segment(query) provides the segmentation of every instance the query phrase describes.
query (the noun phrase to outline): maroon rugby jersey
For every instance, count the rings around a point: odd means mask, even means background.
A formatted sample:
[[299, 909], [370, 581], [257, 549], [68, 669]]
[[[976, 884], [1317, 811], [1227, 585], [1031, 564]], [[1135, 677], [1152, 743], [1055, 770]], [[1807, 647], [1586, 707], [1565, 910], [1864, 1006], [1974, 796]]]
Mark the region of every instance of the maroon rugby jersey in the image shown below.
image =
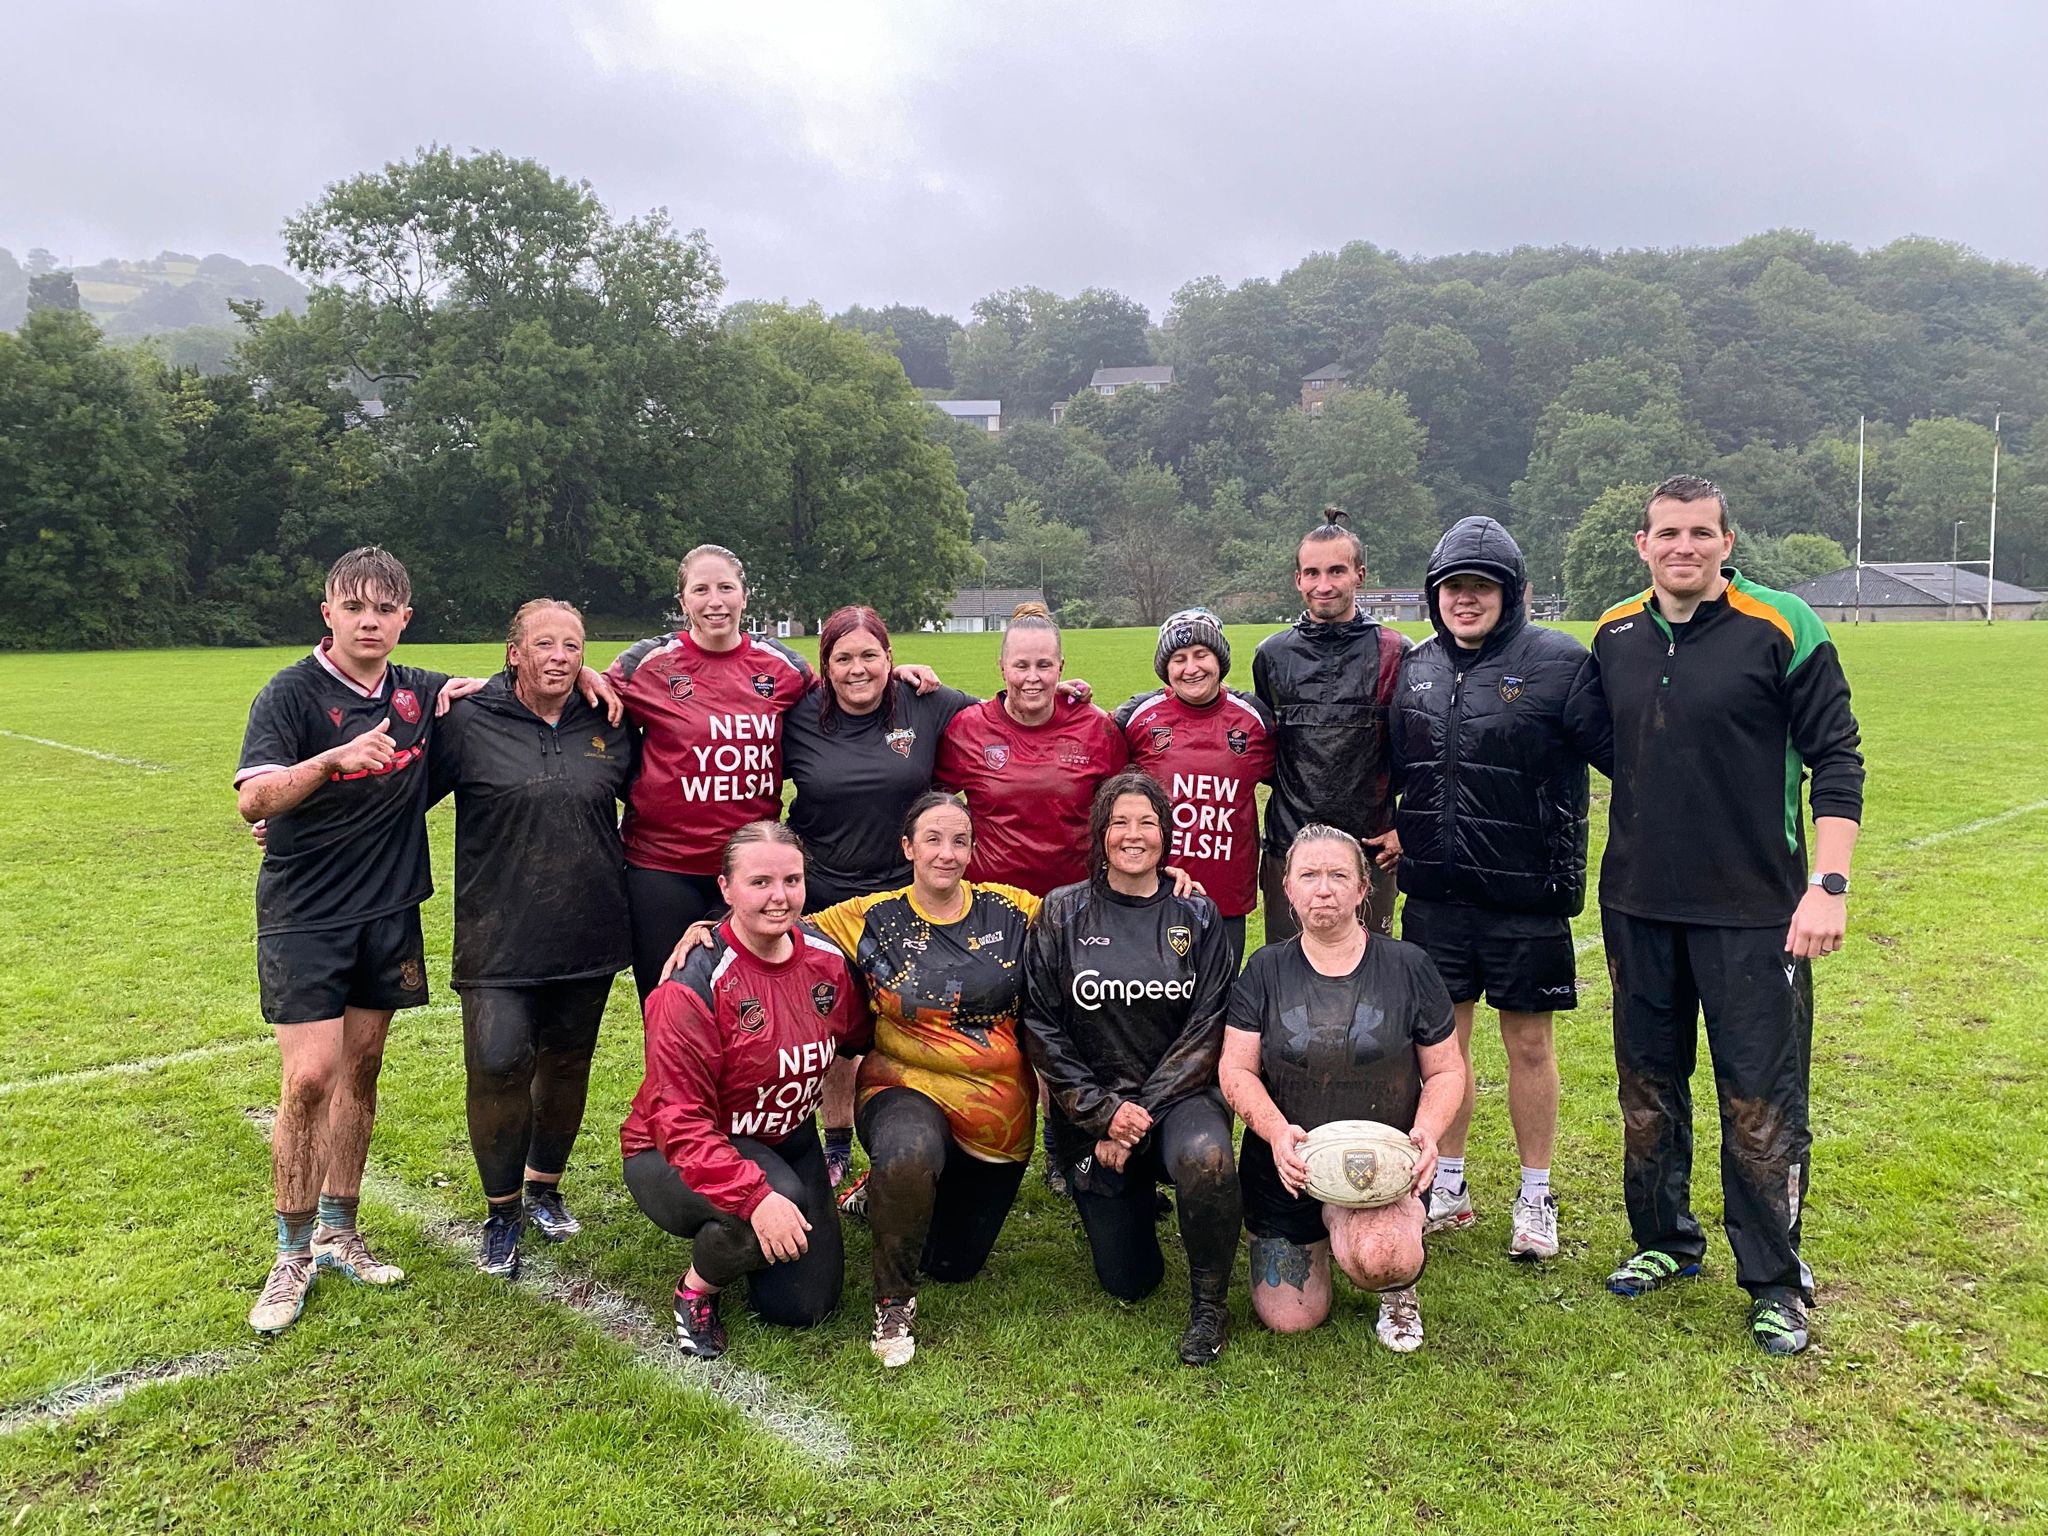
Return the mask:
[[807, 923], [790, 930], [795, 952], [779, 965], [764, 961], [743, 946], [724, 922], [711, 946], [694, 949], [681, 969], [649, 995], [645, 1007], [645, 1077], [619, 1134], [624, 1158], [655, 1148], [675, 1168], [687, 1186], [721, 1209], [749, 1219], [770, 1190], [762, 1170], [733, 1147], [734, 1136], [777, 1146], [807, 1121], [821, 1099], [826, 1071], [837, 1054], [862, 1055], [872, 1044], [872, 1021], [861, 985], [842, 951]]
[[934, 783], [966, 794], [973, 821], [974, 852], [968, 875], [973, 882], [1010, 884], [1042, 897], [1055, 887], [1088, 879], [1087, 827], [1091, 800], [1100, 784], [1127, 765], [1125, 740], [1107, 714], [1095, 706], [1060, 698], [1046, 724], [1028, 728], [1009, 717], [1002, 694], [957, 714], [947, 726], [935, 764]]
[[806, 661], [779, 643], [749, 636], [730, 652], [705, 651], [685, 633], [639, 641], [614, 661], [606, 673], [622, 695], [628, 716], [643, 733], [639, 773], [631, 787], [622, 827], [628, 865], [700, 876], [717, 874], [727, 837], [745, 822], [781, 817], [781, 716], [802, 697], [812, 675]]
[[1115, 717], [1125, 736], [1133, 766], [1145, 770], [1166, 789], [1173, 806], [1173, 831], [1168, 862], [1199, 881], [1224, 917], [1250, 914], [1257, 904], [1261, 841], [1257, 824], [1256, 786], [1272, 776], [1274, 755], [1272, 715], [1250, 694], [1225, 688], [1206, 706], [1191, 706], [1166, 689], [1135, 697], [1119, 708]]

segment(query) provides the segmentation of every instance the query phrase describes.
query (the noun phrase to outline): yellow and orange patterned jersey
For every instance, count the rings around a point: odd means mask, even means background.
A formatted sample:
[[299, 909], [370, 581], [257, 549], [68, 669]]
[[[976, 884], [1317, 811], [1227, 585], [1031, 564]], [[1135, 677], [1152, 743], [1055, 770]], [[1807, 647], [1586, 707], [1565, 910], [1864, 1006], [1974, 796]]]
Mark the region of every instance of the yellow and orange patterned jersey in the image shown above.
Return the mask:
[[867, 980], [875, 1021], [875, 1049], [862, 1060], [856, 1091], [861, 1104], [886, 1087], [912, 1087], [940, 1105], [962, 1150], [989, 1162], [1024, 1162], [1030, 1154], [1037, 1087], [1017, 1037], [1025, 935], [1041, 899], [1014, 886], [962, 883], [969, 899], [965, 915], [950, 923], [935, 922], [920, 908], [909, 888], [853, 898], [813, 914], [810, 920], [851, 955]]

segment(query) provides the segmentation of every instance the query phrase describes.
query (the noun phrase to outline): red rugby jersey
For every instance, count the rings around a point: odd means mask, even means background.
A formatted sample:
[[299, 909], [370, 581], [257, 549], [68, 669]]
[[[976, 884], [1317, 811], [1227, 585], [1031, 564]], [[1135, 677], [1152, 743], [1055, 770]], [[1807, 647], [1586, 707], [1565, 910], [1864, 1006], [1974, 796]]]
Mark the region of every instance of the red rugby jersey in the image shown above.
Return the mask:
[[730, 652], [707, 652], [684, 633], [639, 642], [614, 660], [607, 674], [623, 697], [628, 716], [643, 733], [639, 772], [630, 789], [622, 829], [628, 865], [694, 875], [717, 874], [726, 840], [734, 829], [750, 821], [781, 818], [781, 716], [801, 698], [813, 675], [805, 660], [779, 643], [749, 636]]
[[1261, 841], [1257, 824], [1256, 786], [1272, 777], [1274, 761], [1273, 716], [1250, 694], [1225, 688], [1206, 706], [1190, 706], [1165, 689], [1128, 700], [1114, 716], [1125, 736], [1133, 766], [1144, 769], [1166, 789], [1173, 806], [1173, 831], [1168, 862], [1199, 881], [1224, 917], [1248, 915], [1257, 905]]
[[727, 922], [717, 929], [716, 943], [692, 951], [685, 965], [648, 997], [645, 1008], [645, 1077], [620, 1132], [623, 1157], [658, 1149], [688, 1186], [721, 1209], [748, 1219], [770, 1191], [764, 1172], [735, 1148], [731, 1138], [743, 1136], [773, 1146], [802, 1126], [822, 1099], [825, 1072], [837, 1054], [863, 1055], [872, 1044], [872, 1023], [862, 987], [844, 954], [808, 923], [793, 928], [794, 954], [779, 965], [764, 961], [740, 944]]
[[1090, 803], [1099, 784], [1124, 767], [1129, 757], [1122, 734], [1101, 708], [1060, 699], [1046, 724], [1027, 728], [1009, 717], [1001, 695], [958, 713], [947, 726], [935, 764], [934, 783], [966, 794], [973, 821], [975, 848], [968, 876], [977, 883], [1006, 883], [1042, 897], [1055, 887], [1088, 878], [1087, 828]]

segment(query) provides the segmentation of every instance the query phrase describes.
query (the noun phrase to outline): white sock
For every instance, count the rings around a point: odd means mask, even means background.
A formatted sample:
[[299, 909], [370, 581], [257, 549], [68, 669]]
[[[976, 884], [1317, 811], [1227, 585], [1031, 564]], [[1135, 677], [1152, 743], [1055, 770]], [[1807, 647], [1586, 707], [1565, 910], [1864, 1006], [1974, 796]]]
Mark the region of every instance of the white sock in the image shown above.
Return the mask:
[[1520, 1198], [1532, 1201], [1540, 1201], [1550, 1193], [1550, 1168], [1533, 1168], [1523, 1165], [1521, 1169], [1521, 1183]]
[[1434, 1187], [1456, 1195], [1464, 1186], [1464, 1156], [1454, 1157], [1440, 1155], [1437, 1162], [1433, 1183]]

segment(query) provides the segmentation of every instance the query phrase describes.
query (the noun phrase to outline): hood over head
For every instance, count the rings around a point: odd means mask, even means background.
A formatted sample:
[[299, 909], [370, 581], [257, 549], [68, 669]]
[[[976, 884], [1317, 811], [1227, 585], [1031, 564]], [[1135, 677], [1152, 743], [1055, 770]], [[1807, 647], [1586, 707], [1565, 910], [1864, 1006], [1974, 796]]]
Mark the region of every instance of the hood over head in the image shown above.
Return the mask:
[[1499, 583], [1503, 593], [1502, 617], [1486, 644], [1502, 641], [1527, 623], [1525, 566], [1520, 548], [1504, 526], [1489, 516], [1471, 516], [1462, 519], [1445, 532], [1432, 553], [1426, 574], [1427, 604], [1430, 620], [1447, 646], [1457, 644], [1444, 624], [1439, 607], [1439, 587], [1444, 580], [1461, 573], [1477, 574]]

